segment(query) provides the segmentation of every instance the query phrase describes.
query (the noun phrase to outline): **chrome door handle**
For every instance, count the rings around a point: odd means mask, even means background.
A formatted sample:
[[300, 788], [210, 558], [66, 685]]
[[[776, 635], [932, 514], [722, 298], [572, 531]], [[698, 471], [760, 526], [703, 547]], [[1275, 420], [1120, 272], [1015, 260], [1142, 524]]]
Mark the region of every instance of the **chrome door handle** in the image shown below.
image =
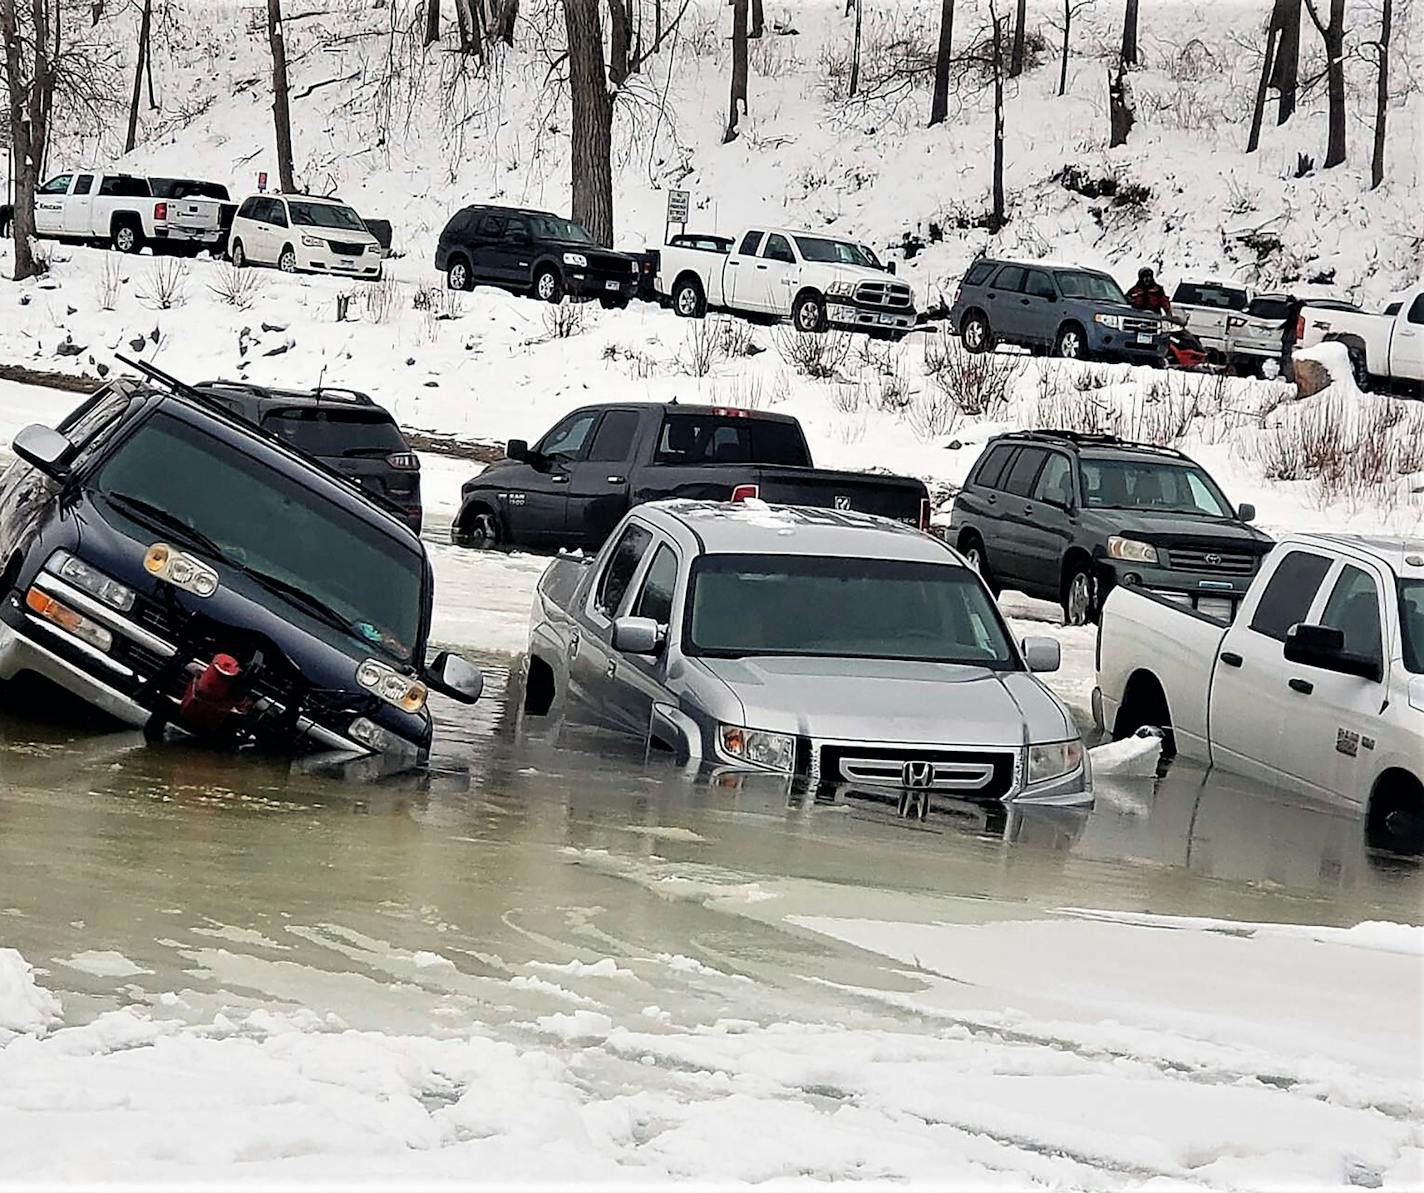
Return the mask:
[[572, 660], [577, 657], [579, 651], [580, 641], [580, 635], [576, 632], [571, 637], [567, 653]]
[[610, 475], [606, 477], [606, 483], [617, 484], [626, 483], [626, 478], [618, 475]]
[[558, 484], [564, 484], [568, 483], [569, 479], [568, 475], [560, 474], [551, 477], [551, 483]]
[[607, 678], [612, 679], [615, 677], [617, 666], [616, 661], [610, 660], [606, 666], [605, 673]]

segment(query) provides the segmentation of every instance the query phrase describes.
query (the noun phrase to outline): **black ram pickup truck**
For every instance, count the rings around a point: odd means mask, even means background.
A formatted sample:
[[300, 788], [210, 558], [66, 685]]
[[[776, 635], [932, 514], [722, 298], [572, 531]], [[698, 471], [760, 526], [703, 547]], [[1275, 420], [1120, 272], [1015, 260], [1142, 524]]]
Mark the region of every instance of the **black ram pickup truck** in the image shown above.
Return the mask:
[[472, 547], [598, 548], [632, 505], [670, 498], [734, 501], [755, 498], [780, 504], [852, 510], [880, 515], [928, 530], [930, 504], [925, 484], [913, 478], [815, 469], [801, 427], [794, 417], [733, 408], [651, 403], [622, 403], [584, 407], [570, 413], [532, 447], [520, 439], [508, 443], [506, 460], [497, 462], [462, 486], [462, 504], [451, 529], [454, 543]]

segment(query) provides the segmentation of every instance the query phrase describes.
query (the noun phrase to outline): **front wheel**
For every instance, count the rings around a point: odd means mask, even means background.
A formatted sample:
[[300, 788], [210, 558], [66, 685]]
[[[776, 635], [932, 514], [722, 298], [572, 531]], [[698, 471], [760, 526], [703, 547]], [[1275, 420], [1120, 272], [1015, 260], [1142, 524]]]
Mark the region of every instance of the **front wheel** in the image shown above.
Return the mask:
[[1054, 354], [1061, 358], [1073, 360], [1086, 360], [1089, 356], [1085, 336], [1081, 328], [1074, 324], [1069, 324], [1060, 329], [1055, 343]]
[[1085, 626], [1097, 622], [1100, 610], [1098, 583], [1090, 565], [1080, 562], [1070, 566], [1064, 581], [1062, 603], [1065, 624], [1071, 626]]
[[289, 245], [283, 248], [278, 261], [278, 267], [280, 271], [289, 274], [295, 274], [298, 270], [297, 258], [293, 247]]
[[792, 315], [793, 325], [797, 331], [805, 333], [821, 332], [826, 330], [826, 313], [823, 299], [818, 294], [806, 294], [799, 297], [793, 306]]
[[985, 549], [982, 543], [976, 538], [970, 538], [961, 549], [967, 563], [980, 577], [993, 595], [997, 597], [1000, 592], [1000, 586], [996, 583], [990, 570]]
[[564, 285], [557, 271], [550, 267], [544, 267], [537, 274], [534, 280], [533, 289], [533, 296], [541, 301], [553, 304], [559, 303], [564, 295]]
[[966, 317], [961, 328], [961, 338], [964, 348], [970, 353], [983, 353], [993, 349], [993, 339], [991, 330], [986, 317], [977, 311]]
[[453, 524], [451, 538], [454, 545], [480, 550], [495, 550], [502, 544], [498, 521], [492, 512], [485, 510], [477, 510], [464, 520], [458, 520]]

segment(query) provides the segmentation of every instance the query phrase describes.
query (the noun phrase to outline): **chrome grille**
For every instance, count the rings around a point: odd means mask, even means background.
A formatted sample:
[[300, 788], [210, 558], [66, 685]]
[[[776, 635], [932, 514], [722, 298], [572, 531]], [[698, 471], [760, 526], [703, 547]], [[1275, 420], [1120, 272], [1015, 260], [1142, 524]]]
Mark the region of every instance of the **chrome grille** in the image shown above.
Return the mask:
[[914, 746], [874, 746], [852, 743], [820, 744], [814, 754], [819, 764], [811, 776], [823, 783], [842, 783], [854, 786], [918, 790], [975, 798], [1001, 798], [1018, 788], [1020, 763], [1017, 750], [938, 749]]
[[1123, 330], [1127, 332], [1158, 334], [1162, 329], [1162, 325], [1158, 320], [1141, 319], [1129, 317], [1123, 317]]
[[1234, 576], [1249, 576], [1254, 574], [1257, 564], [1257, 556], [1246, 552], [1220, 550], [1211, 548], [1191, 547], [1176, 547], [1168, 549], [1169, 566], [1175, 569]]
[[889, 309], [908, 309], [912, 304], [912, 295], [910, 287], [906, 283], [892, 282], [865, 281], [856, 286], [855, 297], [856, 301], [861, 304]]

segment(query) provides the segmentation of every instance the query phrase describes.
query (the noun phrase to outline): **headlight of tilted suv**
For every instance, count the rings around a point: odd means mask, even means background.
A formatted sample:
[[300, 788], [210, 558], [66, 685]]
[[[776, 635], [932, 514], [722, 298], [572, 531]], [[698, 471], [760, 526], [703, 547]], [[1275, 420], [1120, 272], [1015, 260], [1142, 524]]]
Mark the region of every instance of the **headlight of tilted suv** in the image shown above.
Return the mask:
[[425, 705], [428, 693], [425, 684], [401, 673], [374, 659], [367, 659], [358, 666], [356, 673], [357, 682], [384, 700], [408, 713], [418, 713]]
[[855, 283], [841, 280], [832, 282], [827, 288], [827, 294], [831, 296], [842, 297], [852, 297], [855, 289]]
[[1103, 314], [1099, 313], [1094, 315], [1094, 322], [1107, 327], [1117, 330], [1121, 330], [1123, 325], [1122, 316], [1111, 314]]
[[1069, 741], [1037, 744], [1029, 746], [1028, 785], [1032, 786], [1071, 774], [1083, 765], [1083, 744], [1080, 737]]
[[795, 738], [789, 735], [764, 731], [750, 730], [739, 726], [723, 725], [719, 729], [721, 749], [730, 758], [775, 771], [789, 773], [794, 769], [795, 753]]
[[1154, 546], [1130, 538], [1119, 536], [1110, 536], [1107, 541], [1108, 554], [1112, 558], [1128, 562], [1143, 564], [1156, 564], [1158, 560], [1158, 552]]
[[45, 564], [45, 570], [116, 610], [129, 611], [136, 600], [134, 591], [65, 551], [56, 551]]
[[585, 268], [589, 265], [586, 255], [579, 253], [565, 252], [562, 257], [562, 261], [566, 265], [578, 268]]

